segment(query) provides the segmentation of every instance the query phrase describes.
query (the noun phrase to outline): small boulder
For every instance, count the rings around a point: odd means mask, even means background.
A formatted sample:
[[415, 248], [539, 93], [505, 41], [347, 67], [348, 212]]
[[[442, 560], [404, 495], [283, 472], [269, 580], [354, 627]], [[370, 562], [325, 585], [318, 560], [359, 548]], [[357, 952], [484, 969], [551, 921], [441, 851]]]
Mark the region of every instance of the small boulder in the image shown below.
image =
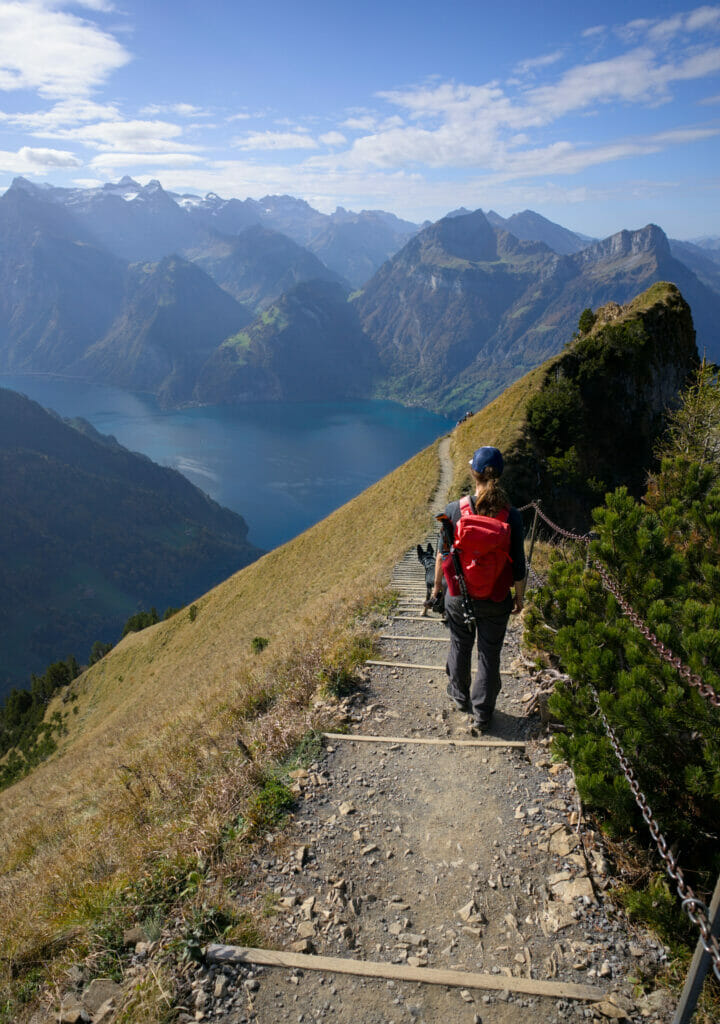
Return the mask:
[[74, 994], [67, 994], [62, 1000], [60, 1008], [57, 1014], [57, 1018], [58, 1024], [77, 1024], [90, 1021], [90, 1016], [78, 999]]
[[134, 947], [139, 943], [149, 943], [149, 937], [145, 931], [141, 926], [137, 925], [123, 932], [123, 945], [126, 947]]
[[81, 997], [83, 1006], [93, 1018], [103, 1005], [110, 1000], [118, 1002], [122, 994], [122, 987], [111, 979], [105, 978], [99, 978], [92, 981]]

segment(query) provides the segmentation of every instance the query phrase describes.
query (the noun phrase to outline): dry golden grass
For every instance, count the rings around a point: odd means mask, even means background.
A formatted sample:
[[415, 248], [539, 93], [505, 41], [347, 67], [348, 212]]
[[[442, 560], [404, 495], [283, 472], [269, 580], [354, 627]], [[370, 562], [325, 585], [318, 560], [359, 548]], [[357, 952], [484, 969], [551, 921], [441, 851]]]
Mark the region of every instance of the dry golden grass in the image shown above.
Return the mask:
[[[328, 716], [328, 709], [312, 706], [326, 666], [343, 662], [365, 640], [356, 616], [386, 584], [392, 566], [406, 549], [423, 537], [431, 523], [430, 502], [440, 475], [435, 444], [294, 540], [267, 555], [197, 600], [194, 621], [186, 608], [171, 619], [125, 638], [113, 651], [72, 684], [79, 713], [67, 717], [69, 731], [54, 756], [0, 796], [0, 951], [6, 983], [11, 969], [52, 958], [66, 942], [70, 951], [56, 958], [57, 967], [92, 948], [92, 930], [122, 889], [143, 877], [158, 858], [213, 860], [227, 826], [243, 813], [270, 760], [285, 755], [308, 729]], [[263, 654], [251, 653], [251, 640], [257, 635], [271, 638]], [[237, 746], [238, 735], [252, 749], [254, 761], [248, 763]], [[232, 853], [225, 846], [225, 870], [232, 870]], [[48, 711], [73, 707], [58, 700]]]
[[556, 356], [534, 369], [510, 386], [492, 402], [459, 426], [452, 435], [451, 456], [453, 463], [453, 480], [451, 486], [451, 494], [455, 498], [470, 488], [469, 460], [476, 449], [484, 445], [491, 445], [500, 449], [503, 454], [508, 454], [523, 432], [527, 404], [532, 395], [539, 391], [559, 356]]

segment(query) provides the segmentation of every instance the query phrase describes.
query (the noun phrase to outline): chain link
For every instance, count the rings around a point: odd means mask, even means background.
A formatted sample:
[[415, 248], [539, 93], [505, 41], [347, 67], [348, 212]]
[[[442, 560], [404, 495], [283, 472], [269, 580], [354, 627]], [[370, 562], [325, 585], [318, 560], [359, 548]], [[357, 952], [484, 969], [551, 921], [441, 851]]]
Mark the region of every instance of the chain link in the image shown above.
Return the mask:
[[[598, 574], [605, 589], [612, 594], [626, 616], [650, 644], [664, 661], [672, 666], [684, 680], [715, 707], [720, 709], [720, 694], [698, 674], [693, 672], [671, 649], [661, 641], [657, 637], [634, 610], [623, 596], [617, 584], [599, 561], [588, 556], [587, 565], [593, 567]], [[540, 507], [539, 503], [536, 499], [518, 511], [526, 511], [533, 507], [543, 521], [559, 534], [569, 539], [589, 543], [594, 537], [590, 534], [580, 535], [563, 529], [547, 517]]]
[[602, 564], [595, 559], [591, 559], [590, 563], [598, 574], [606, 590], [610, 592], [620, 606], [624, 614], [655, 650], [663, 660], [670, 664], [687, 683], [694, 688], [715, 707], [720, 708], [720, 696], [711, 685], [704, 682], [701, 676], [692, 672], [672, 650], [660, 641], [624, 598], [616, 583]]
[[590, 686], [591, 691], [612, 747], [644, 819], [657, 846], [660, 855], [665, 863], [667, 872], [675, 883], [681, 900], [683, 909], [690, 919], [699, 929], [703, 947], [712, 960], [714, 973], [720, 982], [720, 943], [717, 936], [713, 935], [706, 905], [696, 897], [691, 887], [686, 883], [683, 873], [665, 839], [620, 745], [618, 739], [601, 706], [599, 696], [595, 688]]
[[568, 539], [588, 543], [594, 538], [589, 534], [579, 534], [566, 530], [555, 523], [544, 513], [540, 506], [539, 501], [535, 500], [518, 509], [520, 512], [529, 510], [531, 508], [535, 509], [540, 518], [553, 530], [560, 535]]
[[[684, 878], [683, 873], [663, 834], [635, 777], [634, 773], [602, 708], [596, 688], [589, 686], [612, 747], [669, 875], [675, 882], [684, 912], [699, 929], [703, 947], [712, 960], [714, 973], [720, 982], [720, 941], [713, 935], [707, 907], [695, 894]], [[587, 564], [596, 570], [603, 586], [615, 599], [626, 616], [664, 661], [671, 665], [685, 680], [716, 707], [720, 707], [720, 695], [697, 674], [693, 673], [669, 647], [660, 641], [622, 595], [617, 584], [604, 566], [588, 555]], [[581, 535], [564, 529], [549, 519], [541, 509], [538, 501], [534, 500], [518, 510], [522, 512], [533, 508], [542, 520], [558, 534], [568, 539], [589, 544], [593, 538], [590, 534]]]

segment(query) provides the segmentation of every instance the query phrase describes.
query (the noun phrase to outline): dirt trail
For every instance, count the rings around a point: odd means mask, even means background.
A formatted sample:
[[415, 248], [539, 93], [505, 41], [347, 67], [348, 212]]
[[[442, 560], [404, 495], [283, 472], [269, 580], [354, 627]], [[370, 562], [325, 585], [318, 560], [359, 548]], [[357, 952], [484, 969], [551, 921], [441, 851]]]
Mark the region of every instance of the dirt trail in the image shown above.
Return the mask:
[[[246, 882], [247, 897], [266, 913], [272, 947], [305, 949], [322, 955], [479, 972], [508, 978], [507, 990], [486, 991], [278, 968], [214, 967], [196, 980], [195, 1019], [213, 1019], [226, 1024], [335, 1021], [339, 1024], [436, 1024], [511, 1024], [620, 1018], [665, 1022], [672, 1013], [660, 996], [636, 1003], [628, 975], [664, 957], [663, 947], [629, 931], [627, 923], [603, 898], [607, 868], [583, 827], [571, 774], [567, 766], [552, 766], [537, 720], [524, 717], [522, 696], [527, 687], [520, 654], [520, 624], [512, 619], [503, 655], [503, 685], [489, 739], [526, 741], [526, 748], [436, 746], [328, 741], [321, 759], [296, 783], [301, 802], [289, 827], [257, 853], [256, 880]], [[444, 671], [372, 665], [348, 708], [351, 734], [469, 739], [470, 718], [451, 708]], [[446, 632], [438, 616], [417, 619], [424, 594], [423, 572], [413, 550], [395, 567], [393, 582], [405, 595], [401, 608], [379, 628], [382, 653], [377, 660], [444, 666]], [[594, 985], [600, 1000], [614, 992], [615, 1006], [513, 993], [511, 979], [520, 977]], [[435, 504], [443, 508], [451, 474], [447, 440], [442, 450], [443, 474]]]

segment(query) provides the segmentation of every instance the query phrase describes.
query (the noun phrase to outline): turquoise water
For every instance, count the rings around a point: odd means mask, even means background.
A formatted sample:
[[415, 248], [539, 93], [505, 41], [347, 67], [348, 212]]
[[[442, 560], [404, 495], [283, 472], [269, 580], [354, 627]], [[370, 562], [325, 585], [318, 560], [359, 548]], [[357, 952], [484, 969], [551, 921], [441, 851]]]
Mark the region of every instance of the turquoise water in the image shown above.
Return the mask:
[[249, 541], [265, 549], [277, 546], [316, 522], [418, 452], [450, 428], [454, 421], [423, 410], [407, 408], [391, 402], [312, 403], [264, 404], [161, 410], [153, 397], [86, 382], [39, 375], [0, 375], [0, 386], [18, 390], [64, 417], [82, 416], [103, 434], [112, 434], [127, 448], [144, 453], [158, 463], [176, 468], [217, 501], [243, 516], [249, 525]]

